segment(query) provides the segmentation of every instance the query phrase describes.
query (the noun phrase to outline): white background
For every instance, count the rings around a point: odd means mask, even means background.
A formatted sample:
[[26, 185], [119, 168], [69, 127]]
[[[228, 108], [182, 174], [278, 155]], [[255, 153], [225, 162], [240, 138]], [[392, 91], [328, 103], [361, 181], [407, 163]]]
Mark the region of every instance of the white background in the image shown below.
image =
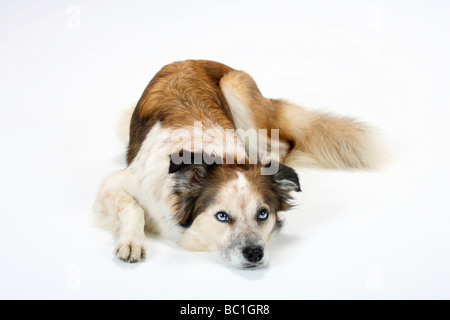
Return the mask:
[[[207, 1], [0, 1], [0, 125], [1, 135], [0, 298], [283, 299], [328, 298], [450, 298], [450, 208], [449, 204], [450, 34], [449, 1]], [[373, 172], [351, 172], [298, 168], [303, 192], [296, 197], [298, 207], [287, 214], [287, 224], [280, 236], [271, 243], [271, 265], [255, 272], [238, 270], [224, 264], [214, 253], [189, 253], [167, 241], [148, 239], [148, 260], [143, 264], [127, 265], [114, 259], [112, 255], [115, 239], [108, 232], [92, 227], [91, 206], [98, 186], [105, 175], [123, 167], [124, 147], [116, 137], [116, 126], [120, 112], [138, 100], [147, 83], [162, 66], [176, 60], [201, 58], [219, 61], [251, 73], [265, 96], [285, 98], [307, 107], [355, 117], [380, 129], [393, 154], [393, 161], [381, 170]]]

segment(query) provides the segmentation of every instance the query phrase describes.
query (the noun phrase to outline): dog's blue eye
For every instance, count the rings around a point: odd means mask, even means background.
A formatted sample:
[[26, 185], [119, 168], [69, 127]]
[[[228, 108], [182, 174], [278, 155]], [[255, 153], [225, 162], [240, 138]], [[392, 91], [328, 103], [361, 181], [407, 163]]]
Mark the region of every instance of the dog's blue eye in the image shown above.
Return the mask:
[[263, 221], [261, 220], [266, 220], [268, 218], [269, 214], [268, 210], [264, 208], [262, 210], [261, 208], [259, 212], [258, 213], [258, 220]]
[[223, 212], [219, 212], [216, 214], [216, 218], [221, 222], [230, 222], [231, 220], [231, 219], [227, 213]]

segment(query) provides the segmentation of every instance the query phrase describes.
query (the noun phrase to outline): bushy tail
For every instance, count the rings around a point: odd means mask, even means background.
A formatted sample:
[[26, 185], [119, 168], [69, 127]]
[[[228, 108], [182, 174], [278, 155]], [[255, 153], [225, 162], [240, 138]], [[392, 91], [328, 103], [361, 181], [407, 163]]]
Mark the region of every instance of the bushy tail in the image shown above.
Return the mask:
[[362, 168], [369, 169], [378, 167], [385, 157], [386, 153], [379, 142], [374, 130], [368, 126], [351, 118], [335, 116], [307, 110], [303, 108], [281, 100], [272, 100], [274, 107], [280, 112], [279, 125], [294, 142], [294, 147], [285, 159], [286, 163], [292, 165], [311, 165], [329, 168]]
[[289, 165], [310, 165], [331, 168], [377, 168], [386, 158], [387, 152], [382, 148], [374, 129], [362, 123], [349, 118], [336, 116], [308, 110], [283, 100], [268, 99], [263, 96], [251, 76], [241, 71], [233, 71], [224, 76], [221, 80], [220, 85], [231, 111], [236, 127], [246, 129], [250, 128], [259, 129], [279, 129], [280, 140], [291, 143], [292, 148], [282, 161]]

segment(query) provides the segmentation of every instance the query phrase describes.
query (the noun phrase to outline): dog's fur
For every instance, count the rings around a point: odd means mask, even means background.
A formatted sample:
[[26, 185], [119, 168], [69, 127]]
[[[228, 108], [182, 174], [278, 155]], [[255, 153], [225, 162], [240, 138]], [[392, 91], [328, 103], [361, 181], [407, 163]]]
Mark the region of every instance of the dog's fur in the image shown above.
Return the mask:
[[[247, 74], [216, 62], [191, 60], [170, 64], [159, 71], [146, 88], [129, 121], [129, 142], [126, 168], [107, 177], [99, 189], [96, 208], [102, 218], [118, 232], [117, 257], [128, 262], [138, 262], [145, 256], [146, 246], [145, 229], [173, 239], [187, 249], [215, 251], [231, 264], [243, 268], [258, 267], [268, 262], [265, 244], [281, 227], [283, 220], [279, 213], [290, 208], [290, 191], [300, 191], [299, 180], [295, 171], [286, 165], [311, 165], [329, 168], [372, 168], [377, 164], [378, 156], [371, 130], [366, 126], [351, 119], [312, 112], [283, 100], [268, 99], [262, 96], [254, 80]], [[262, 136], [257, 146], [247, 142], [245, 131], [267, 129], [267, 134]], [[200, 137], [194, 134], [196, 123], [209, 133]], [[260, 174], [263, 170], [274, 166], [279, 169], [271, 175]], [[258, 161], [252, 163], [248, 156], [256, 149]], [[278, 129], [278, 141], [273, 140], [273, 129]], [[197, 161], [177, 162], [177, 158]], [[272, 153], [265, 157], [262, 150], [268, 150]], [[226, 217], [226, 221], [219, 221], [219, 217]]]

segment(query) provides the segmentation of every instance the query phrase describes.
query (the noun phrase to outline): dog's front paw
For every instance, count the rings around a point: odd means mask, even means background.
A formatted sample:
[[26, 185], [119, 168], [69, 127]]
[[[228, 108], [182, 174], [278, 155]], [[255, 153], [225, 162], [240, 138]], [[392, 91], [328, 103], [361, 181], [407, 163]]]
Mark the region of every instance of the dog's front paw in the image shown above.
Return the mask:
[[115, 255], [120, 259], [126, 262], [131, 263], [137, 263], [146, 258], [146, 252], [145, 239], [142, 240], [120, 240], [117, 245], [115, 249]]

